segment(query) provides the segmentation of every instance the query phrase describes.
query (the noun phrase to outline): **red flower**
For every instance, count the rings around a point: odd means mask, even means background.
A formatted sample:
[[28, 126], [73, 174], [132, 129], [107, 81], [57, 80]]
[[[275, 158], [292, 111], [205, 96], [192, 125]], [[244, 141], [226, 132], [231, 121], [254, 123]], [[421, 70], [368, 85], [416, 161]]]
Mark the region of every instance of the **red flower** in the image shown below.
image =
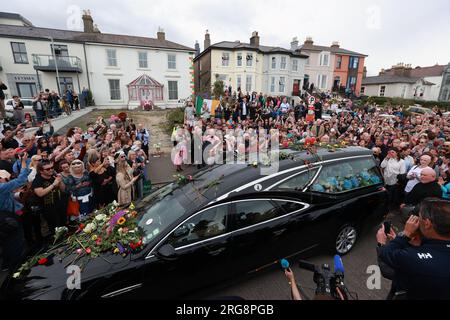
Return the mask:
[[99, 246], [100, 246], [102, 242], [101, 238], [98, 238], [96, 241], [96, 245]]
[[87, 254], [90, 254], [91, 253], [91, 249], [89, 248], [88, 248], [85, 250]]
[[85, 226], [84, 224], [80, 224], [79, 227], [80, 230], [82, 230], [86, 227]]
[[43, 265], [47, 264], [48, 260], [47, 258], [41, 258], [38, 262], [39, 265]]

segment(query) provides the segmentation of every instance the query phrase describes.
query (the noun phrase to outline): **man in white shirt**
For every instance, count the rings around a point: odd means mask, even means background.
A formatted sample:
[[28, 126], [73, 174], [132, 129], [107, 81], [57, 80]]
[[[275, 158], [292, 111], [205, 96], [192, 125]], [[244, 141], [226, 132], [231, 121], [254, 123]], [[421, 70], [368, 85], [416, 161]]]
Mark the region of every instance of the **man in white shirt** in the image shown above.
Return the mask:
[[280, 111], [281, 109], [282, 114], [287, 114], [289, 111], [290, 110], [290, 106], [288, 102], [287, 103], [287, 98], [283, 98], [282, 102], [280, 106]]
[[240, 116], [241, 120], [246, 120], [248, 112], [248, 108], [247, 99], [248, 98], [244, 97], [243, 100], [240, 105]]
[[405, 193], [407, 193], [411, 192], [415, 185], [416, 185], [420, 182], [420, 178], [422, 170], [429, 167], [429, 163], [430, 165], [432, 158], [428, 155], [422, 155], [420, 158], [420, 165], [416, 166], [413, 166], [409, 172], [408, 171], [407, 176], [408, 182], [405, 188]]

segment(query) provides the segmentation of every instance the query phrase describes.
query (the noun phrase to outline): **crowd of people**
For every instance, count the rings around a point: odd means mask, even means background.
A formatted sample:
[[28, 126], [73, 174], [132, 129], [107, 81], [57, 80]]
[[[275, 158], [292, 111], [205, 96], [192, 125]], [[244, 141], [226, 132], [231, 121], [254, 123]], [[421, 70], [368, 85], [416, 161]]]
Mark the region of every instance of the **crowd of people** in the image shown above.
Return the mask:
[[115, 200], [121, 205], [127, 205], [144, 196], [144, 184], [147, 180], [148, 149], [150, 136], [148, 130], [141, 124], [134, 124], [132, 119], [121, 117], [114, 116], [107, 120], [100, 117], [85, 130], [78, 127], [70, 128], [66, 134], [55, 134], [50, 118], [48, 122], [51, 129], [45, 131], [43, 122], [36, 133], [27, 133], [21, 123], [14, 127], [3, 124], [0, 136], [0, 209], [0, 240], [4, 266], [13, 270], [27, 249], [33, 252], [50, 243], [57, 227], [76, 227], [85, 220], [95, 209], [99, 209]]
[[[217, 154], [227, 154], [234, 151], [239, 134], [242, 138], [237, 145], [237, 154], [245, 154], [266, 146], [258, 143], [259, 132], [265, 132], [269, 136], [276, 131], [278, 135], [280, 148], [285, 148], [310, 138], [325, 144], [343, 143], [349, 146], [358, 146], [371, 149], [383, 175], [388, 190], [391, 209], [406, 209], [426, 196], [438, 196], [449, 199], [450, 181], [449, 167], [450, 157], [450, 122], [437, 107], [433, 108], [433, 114], [409, 114], [404, 106], [388, 106], [381, 108], [375, 105], [362, 105], [357, 108], [352, 100], [322, 96], [316, 97], [313, 106], [309, 106], [308, 101], [312, 96], [305, 95], [296, 105], [291, 105], [285, 97], [275, 97], [254, 93], [245, 95], [240, 92], [236, 97], [227, 95], [212, 113], [206, 103], [199, 113], [190, 101], [185, 109], [184, 126], [179, 130], [174, 130], [172, 139], [180, 151], [175, 156], [174, 163], [180, 171], [183, 163], [189, 162], [189, 145], [193, 148], [192, 142], [195, 138], [202, 139], [202, 150], [207, 150], [211, 163], [206, 159], [206, 164], [213, 163]], [[325, 113], [328, 117], [322, 118]]]
[[[18, 95], [13, 95], [11, 101], [13, 112], [12, 119], [11, 119], [14, 124], [22, 124], [27, 128], [38, 125], [45, 120], [57, 118], [63, 114], [69, 115], [74, 111], [82, 109], [88, 106], [89, 100], [89, 90], [84, 87], [80, 94], [71, 89], [67, 89], [62, 95], [53, 90], [46, 89], [36, 94], [32, 99], [32, 105], [33, 115], [29, 110], [25, 110], [25, 106]], [[1, 119], [7, 118], [4, 101], [5, 97], [3, 90], [7, 90], [7, 86], [4, 83], [0, 81], [0, 103]]]

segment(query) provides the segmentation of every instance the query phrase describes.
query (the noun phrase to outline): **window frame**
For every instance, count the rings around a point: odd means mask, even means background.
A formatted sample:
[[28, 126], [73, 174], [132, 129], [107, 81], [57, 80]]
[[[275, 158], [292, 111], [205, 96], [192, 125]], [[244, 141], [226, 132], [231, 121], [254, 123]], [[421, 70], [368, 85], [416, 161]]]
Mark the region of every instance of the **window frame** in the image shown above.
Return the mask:
[[179, 224], [169, 232], [166, 235], [154, 248], [155, 248], [161, 243], [163, 245], [168, 244], [168, 238], [177, 230], [183, 225], [185, 225], [188, 221], [209, 210], [217, 208], [223, 206], [227, 206], [226, 214], [225, 215], [226, 219], [225, 224], [225, 233], [218, 235], [205, 239], [200, 240], [178, 247], [174, 247], [175, 251], [180, 250], [209, 241], [226, 236], [232, 233], [230, 221], [232, 217], [231, 212], [232, 202], [229, 202], [221, 204], [205, 208], [193, 214], [186, 218]]
[[[299, 63], [298, 59], [292, 59], [292, 71], [297, 72], [298, 72], [298, 68], [299, 64], [298, 61]], [[295, 65], [295, 69], [294, 67]]]
[[237, 67], [241, 67], [243, 66], [242, 61], [242, 53], [237, 53]]
[[[252, 88], [253, 82], [252, 84], [253, 76], [251, 75], [246, 75], [246, 84], [245, 82], [246, 86], [245, 87], [247, 92], [252, 92]], [[250, 84], [250, 89], [248, 85], [248, 84]], [[250, 80], [250, 81], [247, 80], [251, 79]]]
[[[280, 59], [280, 70], [286, 70], [287, 66], [287, 57], [283, 56]], [[284, 58], [284, 62], [283, 64], [283, 60]]]
[[[230, 221], [232, 221], [231, 234], [243, 231], [249, 229], [278, 220], [297, 213], [304, 211], [310, 207], [310, 204], [300, 201], [293, 200], [287, 199], [283, 199], [279, 197], [268, 197], [266, 198], [261, 198], [245, 199], [235, 200], [231, 202], [232, 206], [231, 207], [231, 212], [229, 213], [230, 217]], [[243, 227], [237, 227], [236, 224], [235, 216], [237, 213], [236, 207], [236, 203], [243, 202], [254, 202], [256, 201], [266, 201], [272, 204], [276, 208], [284, 212], [284, 214], [273, 218]], [[300, 204], [304, 206], [303, 208], [292, 212], [287, 213], [279, 204], [276, 204], [277, 201], [291, 202]]]
[[[26, 44], [23, 42], [10, 42], [11, 44], [11, 48], [14, 61], [15, 64], [29, 64], [28, 56], [26, 48]], [[14, 44], [17, 44], [19, 51], [14, 51]], [[16, 55], [19, 55], [21, 61], [19, 61], [16, 59]], [[21, 46], [22, 44], [25, 51], [21, 51]], [[23, 57], [25, 57], [25, 62], [23, 58]]]
[[239, 73], [239, 75], [236, 75], [236, 88], [242, 88], [242, 77]]
[[274, 93], [275, 91], [275, 79], [276, 79], [275, 77], [271, 77], [270, 90], [271, 93]]
[[[148, 52], [146, 51], [138, 51], [138, 64], [140, 69], [149, 69], [148, 64]], [[141, 58], [141, 54], [145, 54], [145, 60], [142, 59]], [[141, 62], [143, 62], [145, 61], [145, 66], [143, 66], [142, 67]]]
[[271, 69], [274, 70], [276, 69], [276, 57], [272, 57], [271, 60]]
[[[386, 85], [380, 85], [379, 90], [379, 97], [384, 97], [385, 95], [386, 89]], [[383, 88], [383, 93], [382, 91]]]
[[[108, 48], [106, 49], [107, 57], [107, 66], [110, 67], [118, 67], [117, 50], [115, 49]], [[110, 53], [114, 52], [114, 57], [110, 57]], [[115, 64], [111, 64], [111, 61], [114, 61]]]
[[343, 57], [340, 55], [336, 57], [336, 69], [341, 69], [342, 65]]
[[[122, 99], [120, 87], [120, 79], [108, 79], [109, 89], [110, 97], [110, 101], [121, 101]], [[118, 88], [114, 88], [114, 90], [111, 85], [112, 81], [117, 81], [118, 84]], [[117, 91], [115, 92], [117, 93], [118, 91], [118, 99], [113, 99], [113, 90]]]
[[[319, 66], [324, 67], [329, 67], [330, 65], [331, 56], [329, 52], [322, 52], [320, 53], [319, 62]], [[325, 57], [327, 57], [327, 64], [324, 64], [325, 60]]]
[[[246, 67], [253, 67], [253, 57], [254, 57], [252, 52], [248, 53], [247, 51], [246, 56]], [[247, 57], [251, 57], [250, 59]]]
[[[359, 192], [368, 188], [384, 186], [384, 181], [383, 176], [380, 170], [376, 165], [376, 164], [371, 156], [363, 156], [358, 158], [352, 157], [354, 158], [346, 158], [338, 159], [341, 161], [331, 162], [326, 164], [322, 164], [318, 172], [315, 177], [311, 181], [307, 188], [303, 191], [325, 195], [335, 196], [339, 196], [346, 195], [352, 192]], [[381, 182], [378, 184], [374, 184], [355, 188], [339, 192], [323, 192], [311, 190], [311, 188], [319, 178], [319, 177], [322, 172], [324, 167], [329, 166], [334, 166], [339, 165], [343, 163], [348, 163], [351, 165], [352, 162], [360, 161], [362, 160], [370, 160], [373, 162], [373, 166], [378, 172], [379, 177]]]
[[[168, 62], [167, 66], [168, 70], [177, 70], [177, 67], [176, 54], [170, 53], [168, 54], [167, 55], [167, 64]], [[169, 58], [174, 57], [174, 61], [169, 60], [171, 59]], [[171, 62], [173, 65], [173, 67], [171, 67]]]
[[[222, 62], [221, 66], [224, 67], [229, 67], [230, 65], [230, 53], [228, 52], [222, 52]], [[226, 60], [226, 64], [224, 64], [225, 62]]]
[[[168, 80], [168, 100], [178, 100], [179, 96], [178, 91], [178, 81], [174, 80]], [[171, 96], [171, 92], [170, 83], [176, 83], [176, 97], [175, 99], [171, 99], [170, 96]], [[173, 94], [173, 89], [172, 92]]]
[[[286, 88], [286, 77], [280, 77], [279, 82], [279, 92], [284, 93]], [[283, 82], [282, 80], [283, 78]]]

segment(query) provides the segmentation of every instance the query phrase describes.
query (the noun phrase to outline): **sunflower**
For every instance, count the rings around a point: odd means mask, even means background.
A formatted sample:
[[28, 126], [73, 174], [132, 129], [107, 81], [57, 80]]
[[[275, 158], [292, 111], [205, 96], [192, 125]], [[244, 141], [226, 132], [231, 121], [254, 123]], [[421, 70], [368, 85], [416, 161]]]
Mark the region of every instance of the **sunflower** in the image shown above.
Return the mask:
[[127, 220], [123, 217], [122, 217], [118, 219], [117, 224], [119, 225], [123, 225], [126, 221]]

